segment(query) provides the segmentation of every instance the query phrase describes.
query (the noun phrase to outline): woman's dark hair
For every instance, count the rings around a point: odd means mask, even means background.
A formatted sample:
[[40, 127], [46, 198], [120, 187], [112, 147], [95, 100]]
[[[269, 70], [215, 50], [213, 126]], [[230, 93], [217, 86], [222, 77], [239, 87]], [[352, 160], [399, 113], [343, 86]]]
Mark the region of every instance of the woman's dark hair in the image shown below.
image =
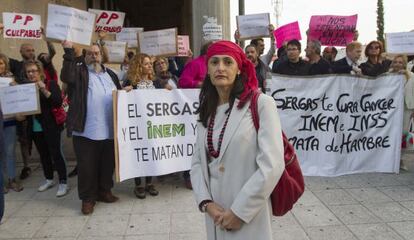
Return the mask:
[[[200, 93], [199, 98], [200, 105], [196, 112], [200, 116], [198, 121], [202, 123], [205, 128], [208, 124], [208, 119], [216, 109], [218, 105], [219, 100], [219, 96], [216, 87], [212, 83], [210, 78], [208, 74], [203, 82]], [[233, 88], [232, 88], [229, 99], [229, 107], [228, 111], [232, 108], [235, 100], [237, 98], [242, 94], [244, 90], [244, 86], [243, 82], [247, 82], [247, 78], [244, 74], [240, 74], [236, 76]]]
[[[51, 59], [47, 59], [47, 57], [45, 57], [49, 54], [45, 53], [40, 53], [37, 58], [37, 60], [41, 62], [44, 69], [48, 71], [50, 77], [53, 78], [54, 76], [58, 76], [55, 74], [57, 74], [56, 70]], [[49, 80], [53, 80], [51, 79], [46, 79]], [[53, 79], [56, 80], [58, 79]]]

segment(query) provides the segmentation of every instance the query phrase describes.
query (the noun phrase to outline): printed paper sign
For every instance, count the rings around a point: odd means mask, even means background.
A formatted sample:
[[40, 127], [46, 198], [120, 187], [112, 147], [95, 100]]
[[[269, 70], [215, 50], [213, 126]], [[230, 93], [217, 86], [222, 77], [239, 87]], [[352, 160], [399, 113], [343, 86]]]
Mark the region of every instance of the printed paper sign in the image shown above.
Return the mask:
[[89, 46], [91, 44], [92, 36], [94, 29], [95, 18], [95, 14], [73, 8], [52, 4], [48, 4], [48, 15], [46, 31], [46, 37], [51, 39], [60, 40], [66, 40], [83, 45]]
[[269, 13], [265, 13], [261, 14], [255, 14], [236, 16], [237, 26], [238, 30], [240, 34], [240, 39], [251, 39], [261, 37], [265, 37], [269, 36], [269, 30], [270, 18]]
[[147, 54], [151, 56], [177, 56], [177, 28], [171, 28], [167, 29], [152, 31], [138, 32], [138, 52]]
[[123, 42], [127, 42], [129, 48], [133, 48], [137, 47], [137, 34], [138, 32], [142, 32], [145, 29], [141, 28], [122, 28], [121, 32], [117, 33], [116, 36], [116, 40], [119, 41]]
[[116, 165], [117, 180], [120, 181], [136, 177], [145, 176], [157, 176], [182, 171], [189, 170], [191, 166], [191, 159], [195, 149], [197, 116], [195, 112], [199, 104], [198, 96], [200, 91], [196, 89], [167, 90], [163, 89], [147, 90], [140, 89], [128, 92], [124, 91], [114, 92], [115, 139]]
[[386, 47], [387, 53], [398, 54], [414, 54], [414, 32], [401, 32], [397, 33], [387, 33], [386, 36]]
[[222, 25], [217, 24], [217, 18], [215, 17], [203, 16], [205, 23], [202, 27], [203, 37], [204, 40], [207, 41], [222, 40], [223, 38], [223, 36]]
[[127, 43], [126, 42], [112, 41], [105, 41], [105, 45], [108, 51], [108, 59], [109, 63], [121, 63], [124, 61], [127, 47]]
[[297, 21], [282, 26], [278, 28], [274, 31], [274, 35], [276, 40], [277, 49], [282, 47], [284, 42], [295, 39], [297, 40], [301, 40], [301, 37], [299, 25]]
[[345, 46], [349, 43], [353, 41], [355, 31], [357, 22], [357, 15], [347, 16], [324, 15], [322, 16], [312, 16], [310, 21], [308, 39], [315, 39], [320, 41], [322, 45], [331, 46]]
[[125, 13], [121, 12], [103, 10], [93, 9], [89, 9], [88, 11], [97, 15], [96, 19], [96, 23], [95, 32], [104, 31], [108, 33], [120, 33], [122, 29], [124, 21], [125, 15]]
[[178, 56], [188, 56], [188, 52], [190, 49], [189, 36], [187, 35], [179, 35], [177, 36], [178, 44]]
[[41, 16], [39, 15], [27, 14], [17, 13], [3, 12], [3, 22], [4, 26], [3, 37], [6, 38], [32, 39], [42, 39], [41, 28]]
[[7, 118], [18, 113], [25, 115], [29, 115], [36, 114], [40, 113], [39, 96], [37, 88], [35, 84], [24, 84], [0, 88], [0, 100], [1, 108], [5, 118]]
[[10, 85], [10, 84], [13, 80], [12, 78], [2, 77], [0, 77], [0, 88], [5, 87], [11, 86]]
[[387, 75], [379, 77], [375, 80], [351, 76], [334, 76], [303, 78], [273, 75], [273, 79], [269, 81], [267, 85], [270, 89], [268, 94], [274, 98], [279, 112], [283, 129], [296, 150], [303, 173], [308, 176], [337, 176], [346, 174], [370, 172], [399, 172], [402, 133], [403, 99], [403, 93], [404, 75]]

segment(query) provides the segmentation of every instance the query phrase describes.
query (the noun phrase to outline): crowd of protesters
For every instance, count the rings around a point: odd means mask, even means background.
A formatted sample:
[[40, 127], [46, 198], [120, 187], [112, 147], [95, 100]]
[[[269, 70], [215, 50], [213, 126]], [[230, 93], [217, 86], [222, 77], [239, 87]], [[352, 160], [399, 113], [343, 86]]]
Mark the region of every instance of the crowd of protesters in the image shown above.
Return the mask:
[[[64, 50], [62, 69], [59, 76], [65, 87], [63, 92], [58, 82], [58, 73], [52, 62], [56, 52], [52, 43], [46, 42], [49, 53], [41, 53], [36, 57], [36, 51], [30, 43], [20, 45], [21, 60], [11, 59], [0, 53], [0, 77], [11, 77], [15, 80], [11, 84], [35, 83], [39, 89], [41, 114], [26, 116], [18, 115], [1, 123], [1, 167], [0, 184], [4, 186], [1, 191], [0, 198], [10, 190], [18, 192], [24, 189], [16, 174], [16, 143], [19, 142], [23, 165], [19, 178], [24, 180], [32, 173], [29, 164], [33, 141], [39, 154], [45, 180], [38, 187], [39, 192], [46, 191], [54, 186], [54, 170], [58, 176], [58, 186], [56, 196], [60, 198], [69, 192], [66, 161], [62, 152], [62, 135], [64, 128], [72, 139], [77, 162], [77, 166], [70, 175], [78, 175], [78, 191], [82, 204], [81, 210], [84, 215], [91, 214], [97, 201], [112, 203], [120, 199], [112, 193], [115, 162], [114, 158], [112, 96], [112, 90], [153, 89], [201, 88], [207, 73], [207, 60], [206, 53], [211, 42], [206, 43], [201, 49], [200, 54], [193, 59], [191, 50], [188, 57], [154, 57], [129, 51], [118, 73], [104, 65], [108, 58], [104, 39], [106, 34], [99, 34], [98, 41], [88, 48], [82, 49], [67, 41], [61, 43]], [[375, 77], [388, 72], [405, 74], [404, 107], [404, 131], [408, 130], [410, 118], [414, 118], [414, 76], [407, 68], [408, 56], [398, 55], [391, 59], [387, 59], [382, 41], [372, 41], [368, 43], [363, 52], [363, 45], [355, 40], [346, 46], [346, 56], [336, 61], [338, 50], [334, 47], [326, 47], [322, 50], [321, 42], [309, 39], [305, 48], [295, 39], [286, 42], [278, 49], [272, 44], [268, 52], [264, 55], [264, 39], [252, 39], [244, 49], [246, 57], [253, 63], [259, 88], [266, 93], [266, 80], [271, 73], [300, 76], [332, 74], [351, 74], [361, 76]], [[147, 193], [152, 196], [157, 196], [158, 192], [151, 175], [143, 178], [135, 178], [135, 187], [132, 191], [139, 200], [145, 198]], [[186, 188], [192, 189], [189, 172], [182, 172]], [[67, 101], [69, 106], [66, 114], [62, 105]], [[237, 43], [241, 44], [237, 30], [234, 36]], [[363, 54], [367, 57], [367, 62], [359, 63]], [[269, 32], [272, 37], [274, 27], [269, 25]], [[62, 117], [66, 122], [59, 121]]]

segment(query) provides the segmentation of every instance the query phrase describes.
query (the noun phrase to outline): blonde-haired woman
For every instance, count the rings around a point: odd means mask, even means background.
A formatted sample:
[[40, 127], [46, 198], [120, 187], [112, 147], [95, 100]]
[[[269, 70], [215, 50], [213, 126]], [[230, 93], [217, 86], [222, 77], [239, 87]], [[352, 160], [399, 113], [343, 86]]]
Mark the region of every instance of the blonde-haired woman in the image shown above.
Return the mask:
[[[125, 90], [129, 91], [133, 89], [155, 89], [153, 82], [154, 78], [153, 65], [150, 56], [146, 54], [138, 54], [133, 57], [129, 64], [129, 67], [127, 73], [127, 80], [125, 80], [123, 86]], [[158, 195], [158, 192], [155, 187], [152, 183], [152, 176], [146, 176], [145, 179], [145, 188], [141, 186], [141, 177], [135, 178], [135, 184], [134, 193], [138, 199], [143, 199], [146, 197], [146, 191], [152, 196]]]

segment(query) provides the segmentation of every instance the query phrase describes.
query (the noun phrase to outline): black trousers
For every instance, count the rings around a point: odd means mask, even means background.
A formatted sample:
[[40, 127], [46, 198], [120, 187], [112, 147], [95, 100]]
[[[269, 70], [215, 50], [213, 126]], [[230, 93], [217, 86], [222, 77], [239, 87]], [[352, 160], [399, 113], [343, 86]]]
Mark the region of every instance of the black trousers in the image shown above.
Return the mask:
[[101, 192], [106, 192], [111, 190], [113, 186], [113, 176], [115, 164], [114, 144], [114, 140], [93, 140], [83, 137], [77, 136], [73, 136], [73, 143], [75, 154], [77, 159], [78, 177], [78, 193], [81, 200], [93, 201], [97, 200], [98, 194]]
[[50, 180], [53, 179], [53, 173], [55, 168], [58, 174], [59, 179], [59, 183], [66, 183], [67, 179], [66, 164], [61, 151], [61, 131], [51, 132], [44, 133], [46, 132], [33, 132], [32, 136], [36, 147], [39, 153], [44, 174], [45, 178]]

